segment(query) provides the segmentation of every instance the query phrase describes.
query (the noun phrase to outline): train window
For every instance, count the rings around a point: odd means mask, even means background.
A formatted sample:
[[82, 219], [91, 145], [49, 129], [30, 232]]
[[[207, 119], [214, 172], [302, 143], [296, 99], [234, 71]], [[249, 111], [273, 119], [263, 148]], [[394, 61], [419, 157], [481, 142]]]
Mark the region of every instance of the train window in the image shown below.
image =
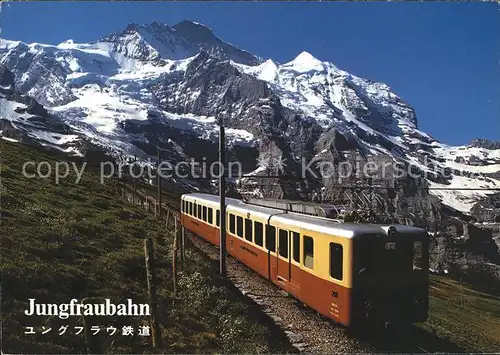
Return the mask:
[[251, 220], [247, 218], [245, 220], [245, 239], [251, 242], [253, 241], [253, 235], [252, 237], [253, 232], [252, 227], [252, 220]]
[[255, 221], [254, 223], [255, 235], [255, 242], [257, 245], [262, 247], [263, 245], [263, 224], [259, 222]]
[[304, 261], [304, 266], [310, 269], [313, 269], [314, 265], [314, 239], [308, 236], [304, 236], [303, 241], [303, 245], [304, 251], [303, 249]]
[[279, 238], [278, 243], [279, 241], [278, 247], [279, 255], [283, 257], [284, 258], [288, 258], [288, 242], [289, 236], [288, 231], [280, 229], [279, 230]]
[[416, 270], [421, 271], [423, 267], [423, 249], [422, 242], [420, 241], [414, 241], [413, 244], [413, 270]]
[[216, 226], [219, 227], [220, 225], [220, 210], [216, 210]]
[[202, 206], [203, 218], [202, 217], [203, 221], [207, 222], [207, 208], [206, 206]]
[[181, 202], [181, 212], [185, 212], [185, 202], [183, 199]]
[[202, 205], [198, 205], [198, 209], [197, 211], [199, 220], [200, 219], [202, 219]]
[[213, 224], [213, 210], [212, 208], [208, 208], [208, 220], [207, 220], [209, 224]]
[[198, 208], [196, 207], [198, 207], [197, 203], [194, 203], [194, 217], [198, 217], [198, 213], [196, 212], [198, 212]]
[[330, 276], [338, 280], [342, 280], [343, 270], [343, 249], [342, 245], [335, 243], [330, 243]]
[[293, 258], [296, 262], [300, 263], [300, 234], [296, 232], [290, 232], [292, 233], [293, 245]]
[[243, 238], [243, 218], [239, 216], [237, 216], [237, 235], [242, 238]]
[[266, 225], [266, 248], [271, 251], [274, 252], [276, 251], [276, 229], [275, 227], [270, 225]]
[[229, 214], [229, 227], [230, 233], [235, 234], [235, 216], [233, 214]]
[[192, 215], [193, 215], [193, 203], [191, 202], [189, 202], [189, 214]]

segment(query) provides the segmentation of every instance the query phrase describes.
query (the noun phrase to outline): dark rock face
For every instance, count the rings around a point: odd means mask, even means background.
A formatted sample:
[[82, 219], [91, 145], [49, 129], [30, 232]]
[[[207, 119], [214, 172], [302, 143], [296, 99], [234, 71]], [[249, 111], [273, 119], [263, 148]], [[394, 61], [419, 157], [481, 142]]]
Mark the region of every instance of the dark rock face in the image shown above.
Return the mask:
[[207, 116], [217, 116], [222, 112], [226, 118], [226, 124], [230, 127], [238, 128], [238, 122], [244, 122], [245, 126], [254, 128], [252, 133], [256, 132], [263, 120], [277, 124], [275, 114], [276, 109], [280, 110], [279, 101], [271, 92], [266, 83], [240, 72], [226, 61], [221, 61], [205, 52], [201, 52], [189, 65], [183, 77], [176, 78], [152, 87], [152, 91], [159, 103], [166, 111], [178, 113], [190, 113]]
[[40, 117], [45, 117], [49, 115], [46, 109], [34, 99], [30, 97], [16, 93], [7, 96], [8, 99], [14, 101], [21, 103], [27, 106], [27, 109], [21, 108], [17, 108], [15, 112], [22, 113], [28, 113]]
[[[374, 102], [358, 85], [351, 80], [346, 80], [345, 83], [348, 88], [354, 91], [359, 101], [360, 102], [352, 104], [348, 103], [348, 106], [355, 115], [363, 120], [363, 122], [380, 131], [386, 132], [392, 135], [401, 135], [401, 129], [396, 125], [392, 115], [392, 110], [388, 108], [381, 109], [381, 107]], [[417, 120], [415, 112], [411, 107], [398, 98], [395, 97], [396, 103], [407, 109], [406, 118], [417, 127]]]
[[476, 217], [478, 222], [500, 222], [500, 193], [496, 194], [493, 194], [485, 198], [478, 202], [473, 206], [471, 210], [471, 214]]
[[56, 136], [58, 134], [72, 134], [73, 132], [70, 127], [63, 123], [60, 119], [49, 114], [45, 108], [33, 98], [22, 94], [15, 89], [15, 77], [5, 65], [0, 65], [0, 97], [13, 105], [20, 105], [13, 109], [13, 113], [21, 115], [18, 118], [0, 117], [0, 128], [3, 136], [17, 140], [22, 142], [39, 146], [40, 142], [29, 133], [33, 130], [44, 131], [49, 135]]
[[457, 238], [447, 233], [438, 233], [430, 239], [430, 268], [437, 271], [447, 270], [450, 276], [468, 283], [481, 290], [482, 289], [489, 293], [500, 294], [500, 261], [499, 263], [500, 256], [497, 247], [491, 238], [491, 233], [478, 227], [478, 229], [467, 226], [466, 236], [461, 238]]
[[48, 115], [47, 110], [33, 98], [22, 94], [15, 90], [15, 79], [13, 73], [4, 65], [0, 64], [0, 86], [4, 87], [0, 89], [0, 94], [8, 100], [16, 102], [23, 104], [27, 106], [27, 108], [23, 108], [19, 107], [14, 110], [18, 113], [28, 113], [36, 116], [43, 117]]
[[7, 91], [7, 89], [13, 90], [15, 89], [14, 76], [10, 70], [4, 65], [0, 63], [0, 86], [4, 87]]
[[25, 131], [17, 129], [18, 128], [14, 127], [10, 121], [5, 119], [0, 119], [0, 129], [2, 132], [2, 136], [17, 140], [17, 141], [24, 142], [29, 142], [30, 140], [29, 136], [28, 135]]
[[466, 250], [471, 253], [481, 255], [485, 257], [488, 261], [498, 265], [500, 265], [500, 255], [498, 247], [495, 242], [492, 230], [488, 229], [482, 228], [473, 224], [467, 224], [464, 233], [464, 238]]
[[68, 70], [61, 65], [55, 58], [47, 54], [42, 51], [36, 52], [29, 51], [26, 44], [22, 43], [12, 50], [16, 53], [11, 53], [2, 64], [14, 74], [15, 78], [15, 89], [21, 94], [26, 94], [31, 90], [33, 98], [42, 104], [50, 106], [64, 104], [76, 99], [69, 88], [65, 87], [65, 81]]
[[475, 147], [483, 148], [488, 149], [492, 149], [492, 150], [496, 149], [500, 149], [500, 141], [492, 141], [492, 140], [477, 138], [479, 139], [474, 139], [470, 144]]
[[219, 53], [223, 54], [232, 60], [239, 63], [250, 65], [256, 65], [260, 63], [260, 60], [249, 52], [242, 50], [222, 41], [214, 35], [211, 29], [201, 24], [186, 20], [174, 25], [173, 27], [176, 31], [176, 33], [185, 38], [188, 42], [197, 44], [201, 50], [205, 51], [213, 55]]
[[500, 255], [498, 247], [493, 238], [492, 231], [487, 229], [469, 224], [465, 224], [464, 236], [456, 237], [449, 233], [443, 232], [437, 233], [431, 240], [431, 268], [439, 270], [453, 268], [466, 268], [475, 263], [491, 263], [500, 265]]
[[[191, 113], [198, 115], [219, 117], [219, 113], [225, 116], [225, 126], [229, 128], [244, 129], [259, 138], [258, 155], [286, 159], [287, 168], [281, 181], [266, 189], [271, 196], [290, 197], [300, 197], [295, 185], [288, 182], [286, 176], [298, 177], [300, 173], [300, 166], [297, 157], [312, 154], [315, 143], [322, 129], [313, 121], [305, 125], [299, 116], [291, 110], [282, 107], [279, 99], [270, 89], [268, 84], [249, 75], [240, 72], [227, 61], [223, 61], [203, 51], [188, 66], [185, 73], [182, 77], [167, 78], [166, 82], [158, 84], [152, 87], [152, 91], [163, 110], [182, 114]], [[253, 165], [249, 170], [256, 169]]]

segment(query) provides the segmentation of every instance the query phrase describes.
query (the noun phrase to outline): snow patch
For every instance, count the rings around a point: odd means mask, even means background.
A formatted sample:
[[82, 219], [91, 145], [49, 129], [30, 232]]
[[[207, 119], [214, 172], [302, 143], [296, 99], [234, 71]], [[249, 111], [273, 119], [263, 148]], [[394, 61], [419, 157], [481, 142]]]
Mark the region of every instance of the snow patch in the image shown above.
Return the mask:
[[303, 51], [293, 60], [291, 62], [284, 64], [284, 67], [299, 73], [304, 73], [312, 71], [321, 71], [325, 70], [325, 65], [319, 60], [306, 51]]
[[16, 143], [19, 142], [19, 141], [12, 138], [6, 137], [5, 136], [1, 136], [0, 138], [4, 139], [3, 140]]

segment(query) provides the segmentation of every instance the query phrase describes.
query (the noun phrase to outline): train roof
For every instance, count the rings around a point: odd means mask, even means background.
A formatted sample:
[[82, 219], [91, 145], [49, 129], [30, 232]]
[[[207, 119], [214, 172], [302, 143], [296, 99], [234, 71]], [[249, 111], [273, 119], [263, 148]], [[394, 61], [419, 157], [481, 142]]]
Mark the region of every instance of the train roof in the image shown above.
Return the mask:
[[[227, 210], [244, 213], [250, 213], [259, 217], [280, 223], [285, 223], [299, 227], [324, 233], [351, 238], [362, 235], [371, 234], [382, 234], [387, 235], [389, 228], [394, 227], [398, 233], [405, 234], [420, 234], [426, 231], [420, 228], [397, 224], [393, 225], [386, 225], [355, 223], [346, 223], [327, 218], [290, 212], [286, 212], [281, 210], [246, 203], [242, 200], [231, 198], [226, 198]], [[219, 196], [201, 193], [184, 194], [182, 198], [188, 200], [203, 200], [216, 209], [219, 205]]]

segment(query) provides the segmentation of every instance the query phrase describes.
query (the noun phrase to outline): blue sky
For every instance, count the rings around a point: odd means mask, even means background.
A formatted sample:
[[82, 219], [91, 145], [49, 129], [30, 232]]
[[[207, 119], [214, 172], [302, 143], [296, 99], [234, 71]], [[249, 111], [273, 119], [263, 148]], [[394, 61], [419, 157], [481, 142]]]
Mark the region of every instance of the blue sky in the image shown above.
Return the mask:
[[94, 40], [125, 28], [128, 23], [149, 23], [155, 20], [172, 25], [186, 19], [203, 23], [212, 28], [217, 36], [256, 55], [282, 62], [290, 61], [304, 49], [319, 59], [331, 62], [355, 75], [386, 83], [416, 110], [420, 128], [447, 144], [465, 144], [477, 137], [500, 140], [500, 19], [499, 6], [494, 3], [345, 3], [320, 3], [196, 2], [182, 3], [166, 2], [20, 2], [2, 4], [1, 19], [2, 37], [8, 39], [55, 44], [71, 38], [78, 42]]

